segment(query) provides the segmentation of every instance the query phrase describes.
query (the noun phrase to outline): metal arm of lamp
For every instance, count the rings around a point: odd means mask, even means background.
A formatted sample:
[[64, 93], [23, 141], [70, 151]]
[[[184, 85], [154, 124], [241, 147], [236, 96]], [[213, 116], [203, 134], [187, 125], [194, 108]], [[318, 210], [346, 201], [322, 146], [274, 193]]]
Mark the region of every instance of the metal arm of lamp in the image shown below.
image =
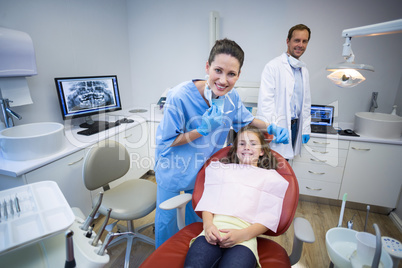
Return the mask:
[[353, 87], [365, 80], [365, 78], [356, 70], [363, 70], [374, 71], [374, 69], [371, 65], [361, 64], [356, 64], [354, 61], [355, 57], [351, 47], [351, 41], [352, 37], [369, 36], [373, 36], [397, 33], [402, 32], [402, 19], [391, 21], [343, 30], [342, 35], [345, 39], [345, 43], [343, 45], [343, 50], [342, 55], [344, 58], [344, 62], [327, 66], [326, 70], [333, 72], [327, 76], [332, 82], [341, 87]]

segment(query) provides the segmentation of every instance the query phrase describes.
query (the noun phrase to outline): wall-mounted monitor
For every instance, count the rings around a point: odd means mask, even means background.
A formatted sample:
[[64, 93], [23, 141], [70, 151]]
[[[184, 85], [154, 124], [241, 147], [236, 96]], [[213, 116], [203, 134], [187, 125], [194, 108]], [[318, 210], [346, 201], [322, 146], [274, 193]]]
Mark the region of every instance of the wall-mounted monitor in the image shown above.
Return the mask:
[[55, 82], [59, 98], [62, 115], [64, 120], [79, 117], [85, 117], [101, 113], [116, 111], [122, 109], [118, 85], [117, 76], [115, 75], [109, 75], [107, 76], [70, 77], [55, 78]]

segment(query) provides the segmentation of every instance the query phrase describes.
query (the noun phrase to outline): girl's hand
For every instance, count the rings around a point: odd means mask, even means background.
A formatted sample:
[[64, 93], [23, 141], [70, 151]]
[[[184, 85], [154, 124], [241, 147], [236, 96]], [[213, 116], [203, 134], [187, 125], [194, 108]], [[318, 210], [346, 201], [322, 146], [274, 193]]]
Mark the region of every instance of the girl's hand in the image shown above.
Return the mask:
[[221, 237], [219, 231], [215, 225], [211, 224], [209, 226], [204, 229], [205, 233], [205, 237], [208, 243], [215, 245], [219, 243], [221, 239]]
[[219, 243], [220, 247], [224, 248], [228, 248], [233, 246], [246, 240], [248, 240], [247, 238], [247, 234], [244, 228], [239, 230], [237, 229], [222, 229], [219, 231], [226, 234], [224, 235]]

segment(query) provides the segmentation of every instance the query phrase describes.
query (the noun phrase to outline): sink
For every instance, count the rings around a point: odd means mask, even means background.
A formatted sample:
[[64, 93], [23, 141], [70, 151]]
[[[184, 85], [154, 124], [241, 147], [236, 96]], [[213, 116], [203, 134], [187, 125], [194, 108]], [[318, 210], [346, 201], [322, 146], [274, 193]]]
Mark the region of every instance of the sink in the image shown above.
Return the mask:
[[364, 112], [359, 112], [355, 114], [355, 126], [354, 131], [363, 136], [387, 139], [398, 139], [401, 137], [402, 127], [402, 117], [395, 115], [382, 113]]
[[3, 158], [10, 160], [21, 161], [40, 158], [51, 155], [60, 151], [64, 148], [65, 143], [64, 128], [63, 124], [52, 122], [42, 122], [40, 123], [35, 123], [20, 125], [0, 131], [0, 150], [1, 148]]
[[[326, 245], [327, 251], [332, 263], [337, 267], [348, 268], [352, 268], [357, 267], [354, 260], [357, 248], [357, 243], [356, 234], [359, 233], [355, 230], [340, 227], [336, 227], [331, 229], [327, 231], [326, 236]], [[388, 253], [383, 249], [381, 253], [380, 263], [379, 267], [389, 267], [391, 268], [393, 263], [391, 258]]]

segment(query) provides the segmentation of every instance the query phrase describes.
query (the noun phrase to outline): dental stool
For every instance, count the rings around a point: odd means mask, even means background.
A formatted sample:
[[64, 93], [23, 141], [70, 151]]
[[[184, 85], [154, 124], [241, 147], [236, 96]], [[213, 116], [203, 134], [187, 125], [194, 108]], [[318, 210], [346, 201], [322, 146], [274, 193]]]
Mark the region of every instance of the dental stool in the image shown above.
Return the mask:
[[[306, 219], [300, 218], [294, 218], [298, 202], [299, 194], [299, 186], [295, 174], [287, 161], [278, 153], [272, 151], [278, 162], [277, 172], [283, 176], [289, 183], [287, 191], [284, 198], [282, 212], [278, 228], [276, 234], [270, 230], [263, 234], [266, 236], [257, 238], [257, 243], [259, 256], [262, 267], [284, 267], [288, 268], [297, 263], [301, 256], [302, 250], [303, 242], [312, 243], [316, 240], [310, 223]], [[190, 240], [198, 235], [203, 229], [203, 225], [200, 221], [184, 227], [184, 213], [186, 204], [192, 199], [194, 209], [200, 199], [204, 190], [205, 172], [205, 168], [209, 165], [211, 161], [217, 161], [228, 154], [230, 147], [225, 147], [217, 152], [207, 161], [199, 172], [196, 179], [193, 195], [187, 194], [178, 195], [160, 204], [161, 209], [177, 209], [178, 225], [180, 231], [170, 238], [159, 247], [142, 263], [141, 268], [167, 267], [172, 268], [178, 267], [183, 267], [189, 245]], [[287, 251], [279, 244], [274, 241], [270, 240], [267, 236], [278, 236], [286, 232], [293, 222], [295, 236], [294, 237], [292, 253], [288, 256]], [[202, 212], [197, 211], [198, 216], [202, 217]]]
[[[108, 214], [107, 209], [112, 208], [110, 218], [119, 221], [126, 221], [128, 229], [121, 233], [114, 233], [115, 239], [106, 247], [109, 248], [127, 240], [127, 244], [125, 258], [125, 263], [124, 267], [129, 267], [129, 263], [132, 246], [135, 238], [154, 246], [156, 241], [138, 232], [155, 223], [147, 224], [134, 229], [133, 220], [141, 218], [152, 212], [156, 207], [156, 184], [147, 180], [139, 179], [129, 179], [114, 187], [110, 188], [109, 183], [117, 180], [127, 173], [130, 168], [130, 157], [125, 147], [121, 144], [112, 140], [104, 140], [93, 146], [88, 152], [85, 158], [83, 166], [83, 177], [86, 188], [91, 191], [96, 190], [102, 187], [104, 190], [102, 202], [98, 212], [105, 216]], [[93, 205], [96, 205], [97, 195], [93, 200]]]

